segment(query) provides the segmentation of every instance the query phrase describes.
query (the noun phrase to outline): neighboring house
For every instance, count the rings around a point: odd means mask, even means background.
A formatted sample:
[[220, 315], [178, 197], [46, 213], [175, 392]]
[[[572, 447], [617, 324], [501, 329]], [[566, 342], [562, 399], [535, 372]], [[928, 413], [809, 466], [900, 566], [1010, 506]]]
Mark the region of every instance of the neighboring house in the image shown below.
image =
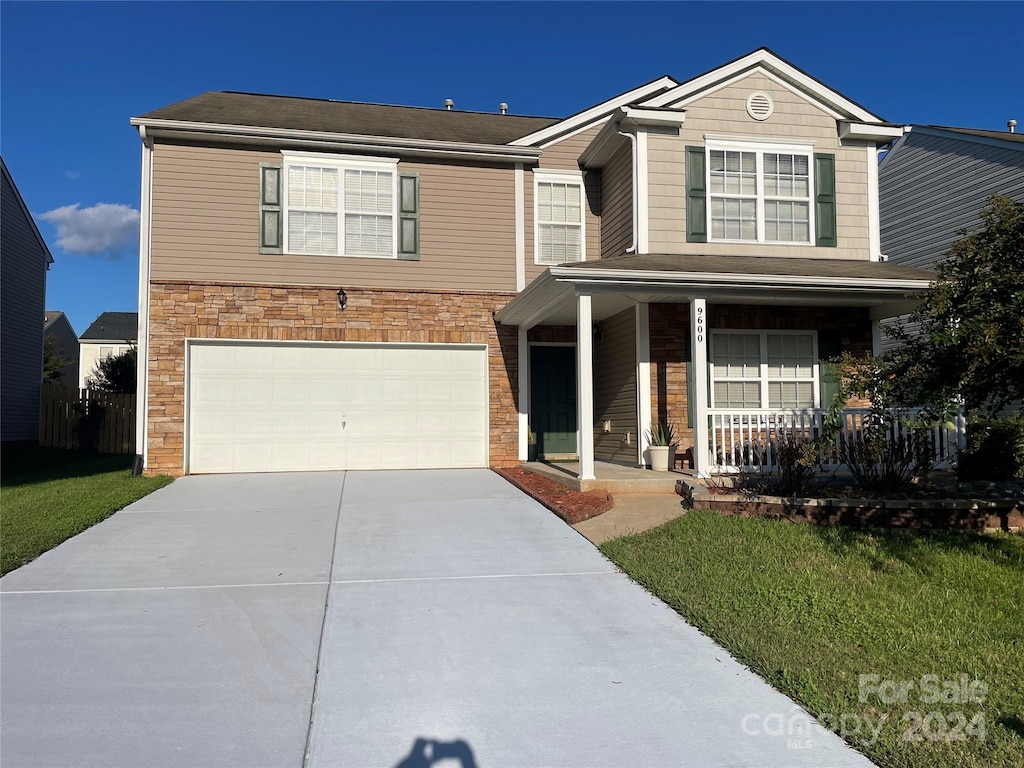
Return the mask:
[[[893, 264], [931, 268], [949, 251], [963, 229], [972, 230], [981, 226], [981, 212], [993, 194], [1001, 194], [1024, 202], [1024, 134], [975, 129], [912, 125], [883, 158], [879, 170], [882, 250]], [[881, 347], [884, 352], [898, 343], [885, 335]], [[916, 330], [911, 323], [907, 330]]]
[[104, 312], [93, 322], [79, 338], [80, 362], [78, 371], [80, 388], [86, 388], [98, 362], [103, 359], [122, 354], [136, 344], [138, 337], [138, 312]]
[[78, 337], [65, 314], [59, 311], [46, 311], [44, 322], [44, 346], [48, 339], [52, 339], [53, 351], [69, 362], [61, 369], [60, 376], [54, 383], [67, 387], [77, 387], [79, 382], [79, 342]]
[[832, 386], [818, 361], [843, 351], [868, 352], [877, 320], [907, 310], [906, 293], [927, 287], [930, 272], [879, 262], [878, 151], [903, 131], [764, 48], [683, 82], [664, 76], [562, 120], [224, 92], [207, 93], [132, 119], [143, 139], [140, 322], [140, 447], [147, 472], [169, 473], [488, 466], [526, 460], [529, 426], [546, 456], [578, 456], [581, 480], [595, 478], [595, 461], [645, 464], [645, 432], [653, 420], [675, 421], [701, 475], [721, 469], [721, 440], [735, 440], [737, 425], [818, 414]]
[[5, 163], [0, 159], [2, 170], [0, 197], [0, 294], [0, 438], [4, 442], [29, 442], [38, 441], [43, 351], [43, 325], [40, 321], [45, 312], [46, 274], [53, 259]]

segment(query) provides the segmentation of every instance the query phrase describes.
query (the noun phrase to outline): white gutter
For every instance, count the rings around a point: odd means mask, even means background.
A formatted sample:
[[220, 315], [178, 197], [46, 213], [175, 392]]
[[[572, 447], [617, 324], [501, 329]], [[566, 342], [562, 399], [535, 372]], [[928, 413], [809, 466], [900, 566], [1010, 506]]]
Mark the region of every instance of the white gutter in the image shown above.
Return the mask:
[[139, 287], [138, 324], [136, 354], [137, 365], [136, 432], [136, 453], [142, 457], [141, 467], [145, 467], [148, 455], [148, 340], [150, 296], [151, 240], [150, 242], [152, 199], [152, 162], [153, 142], [144, 125], [139, 125], [139, 132], [143, 143], [141, 171], [139, 269]]
[[341, 150], [393, 152], [397, 149], [409, 154], [443, 157], [469, 157], [516, 162], [539, 161], [541, 149], [527, 147], [357, 135], [319, 131], [208, 123], [135, 117], [130, 120], [133, 126], [147, 129], [149, 137], [200, 138], [213, 138], [258, 141], [268, 144], [285, 144], [308, 143]]
[[556, 280], [584, 284], [616, 283], [620, 287], [643, 285], [663, 286], [668, 285], [689, 285], [733, 287], [739, 285], [757, 288], [771, 287], [780, 288], [851, 288], [913, 291], [926, 289], [931, 281], [924, 279], [890, 279], [880, 282], [874, 278], [766, 275], [735, 273], [667, 272], [603, 269], [593, 270], [550, 267], [550, 272]]

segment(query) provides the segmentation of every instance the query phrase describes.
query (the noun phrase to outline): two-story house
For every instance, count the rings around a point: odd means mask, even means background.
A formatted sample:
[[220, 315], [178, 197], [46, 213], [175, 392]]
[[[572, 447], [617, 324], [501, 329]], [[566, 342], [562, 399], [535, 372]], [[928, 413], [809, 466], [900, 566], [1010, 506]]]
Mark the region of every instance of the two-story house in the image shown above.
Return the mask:
[[[1024, 134], [980, 129], [937, 126], [912, 125], [906, 127], [904, 134], [885, 155], [879, 167], [881, 241], [883, 252], [892, 263], [931, 269], [940, 262], [964, 231], [974, 231], [982, 226], [981, 213], [993, 195], [1002, 195], [1024, 202]], [[883, 338], [883, 351], [895, 348], [899, 343], [886, 334]], [[917, 326], [906, 317], [900, 321], [910, 333], [917, 333]]]
[[903, 132], [764, 48], [682, 83], [664, 76], [562, 120], [233, 93], [209, 93], [133, 118], [144, 142], [139, 331], [141, 414], [138, 439], [147, 472], [209, 472], [488, 466], [525, 460], [531, 428], [546, 456], [578, 456], [580, 480], [591, 481], [601, 463], [646, 464], [645, 432], [653, 421], [675, 421], [701, 475], [728, 461], [721, 448], [736, 443], [738, 431], [819, 412], [830, 386], [819, 362], [844, 350], [869, 352], [880, 319], [906, 310], [905, 294], [926, 287], [931, 273], [879, 261], [878, 149]]
[[31, 443], [38, 441], [44, 348], [44, 322], [47, 272], [54, 260], [4, 161], [0, 158], [0, 293], [0, 440], [5, 443]]
[[95, 373], [99, 362], [108, 358], [122, 355], [128, 351], [136, 344], [139, 321], [139, 315], [134, 312], [103, 312], [92, 322], [78, 340], [79, 346], [78, 386], [83, 389], [90, 387], [90, 380]]

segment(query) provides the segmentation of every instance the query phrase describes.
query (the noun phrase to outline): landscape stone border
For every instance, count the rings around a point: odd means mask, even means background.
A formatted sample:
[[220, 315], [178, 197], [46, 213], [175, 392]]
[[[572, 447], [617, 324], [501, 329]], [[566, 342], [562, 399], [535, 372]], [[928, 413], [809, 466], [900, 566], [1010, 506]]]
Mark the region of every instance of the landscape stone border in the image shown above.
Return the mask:
[[676, 491], [691, 508], [710, 509], [726, 516], [758, 517], [768, 519], [778, 519], [822, 525], [840, 525], [859, 528], [893, 528], [915, 530], [935, 530], [948, 529], [974, 531], [1004, 530], [1017, 531], [1024, 529], [1024, 498], [996, 499], [895, 499], [829, 498], [799, 498], [738, 494], [713, 493], [695, 481], [681, 480], [676, 483]]

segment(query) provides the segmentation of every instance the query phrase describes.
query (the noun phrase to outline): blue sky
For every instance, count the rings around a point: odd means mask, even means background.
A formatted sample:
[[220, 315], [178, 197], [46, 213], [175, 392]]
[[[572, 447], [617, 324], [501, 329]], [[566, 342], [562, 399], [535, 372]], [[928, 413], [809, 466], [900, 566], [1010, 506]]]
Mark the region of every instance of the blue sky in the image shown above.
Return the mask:
[[56, 259], [49, 275], [47, 309], [65, 310], [79, 334], [101, 311], [134, 311], [137, 301], [140, 142], [128, 118], [208, 90], [236, 90], [439, 107], [450, 97], [459, 109], [495, 111], [502, 100], [517, 114], [565, 116], [666, 73], [683, 80], [764, 45], [884, 118], [898, 122], [968, 126], [1003, 130], [1009, 117], [1024, 122], [1024, 2], [883, 3], [369, 3], [4, 3], [0, 4], [0, 150]]

